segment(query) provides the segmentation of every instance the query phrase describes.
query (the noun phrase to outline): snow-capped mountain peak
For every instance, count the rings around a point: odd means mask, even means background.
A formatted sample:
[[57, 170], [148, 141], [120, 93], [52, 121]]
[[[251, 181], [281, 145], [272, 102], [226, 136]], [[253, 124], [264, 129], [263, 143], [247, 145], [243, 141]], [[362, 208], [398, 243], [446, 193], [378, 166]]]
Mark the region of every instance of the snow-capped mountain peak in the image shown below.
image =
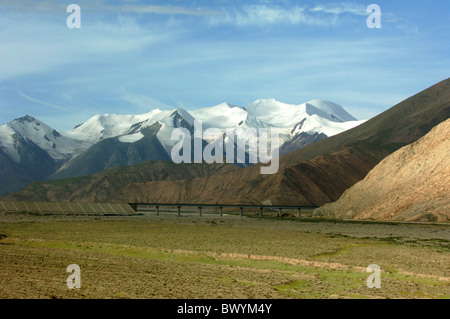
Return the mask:
[[194, 110], [189, 112], [197, 121], [202, 121], [203, 129], [212, 128], [217, 128], [221, 129], [232, 128], [239, 126], [239, 124], [244, 122], [247, 118], [247, 112], [243, 108], [227, 103], [222, 103], [215, 106]]
[[[314, 100], [298, 105], [287, 104], [274, 99], [259, 99], [245, 107], [224, 103], [211, 107], [187, 111], [181, 108], [176, 108], [169, 110], [154, 109], [146, 113], [135, 115], [98, 114], [69, 131], [57, 131], [31, 116], [25, 116], [0, 126], [0, 157], [5, 158], [4, 172], [8, 172], [17, 164], [22, 165], [14, 174], [23, 174], [19, 184], [36, 179], [72, 177], [82, 174], [92, 174], [107, 168], [119, 165], [134, 165], [146, 160], [170, 160], [172, 147], [180, 141], [172, 141], [172, 133], [177, 128], [184, 128], [193, 133], [195, 119], [201, 121], [203, 131], [209, 128], [219, 128], [222, 132], [221, 137], [229, 128], [239, 135], [243, 131], [246, 136], [262, 128], [275, 128], [279, 130], [280, 144], [280, 154], [284, 154], [324, 138], [341, 133], [364, 122], [357, 121], [340, 106], [328, 101]], [[205, 137], [205, 142], [210, 142], [214, 137]]]
[[229, 129], [243, 128], [245, 130], [272, 127], [280, 129], [282, 143], [301, 133], [322, 133], [328, 136], [332, 136], [362, 123], [354, 118], [339, 105], [325, 100], [314, 100], [298, 105], [287, 104], [274, 99], [259, 99], [244, 107], [223, 103], [210, 107], [189, 111], [180, 108], [169, 110], [154, 109], [147, 113], [135, 115], [97, 114], [72, 130], [59, 132], [49, 127], [42, 122], [28, 115], [5, 124], [0, 129], [0, 145], [11, 157], [18, 161], [19, 157], [15, 144], [14, 133], [27, 138], [44, 150], [54, 159], [67, 159], [77, 155], [94, 144], [105, 139], [118, 137], [122, 143], [135, 143], [144, 137], [142, 131], [158, 122], [162, 126], [156, 135], [166, 150], [175, 143], [170, 139], [172, 131], [176, 128], [183, 127], [192, 130], [195, 120], [202, 121], [203, 130], [210, 128]]
[[19, 163], [20, 161], [20, 155], [17, 148], [15, 145], [16, 138], [15, 137], [16, 133], [13, 128], [12, 128], [10, 123], [4, 123], [0, 128], [0, 149], [2, 149], [14, 162]]
[[315, 115], [333, 122], [339, 122], [356, 121], [356, 119], [347, 112], [339, 105], [330, 101], [320, 100], [313, 100], [299, 105], [287, 104], [274, 99], [259, 99], [244, 108], [248, 112], [263, 122], [277, 128], [291, 128], [309, 116]]
[[58, 132], [47, 125], [31, 116], [26, 115], [2, 126], [0, 130], [0, 145], [16, 162], [20, 161], [17, 138], [23, 138], [32, 142], [48, 153], [54, 160], [66, 160], [77, 154], [81, 151], [86, 149], [88, 143], [76, 140], [63, 136]]
[[245, 110], [261, 121], [265, 123], [270, 126], [278, 128], [291, 128], [300, 121], [308, 116], [306, 109], [304, 105], [292, 105], [281, 102], [274, 99], [261, 99], [256, 101], [245, 107]]
[[[330, 101], [315, 99], [305, 103], [307, 111], [309, 115], [316, 114], [329, 119], [329, 120], [342, 122], [349, 121], [356, 121], [356, 119], [346, 111], [339, 105]], [[318, 110], [323, 112], [326, 114], [319, 114]]]
[[92, 143], [95, 143], [103, 139], [116, 137], [121, 135], [128, 131], [135, 124], [154, 118], [155, 120], [160, 119], [162, 111], [158, 109], [155, 109], [148, 113], [137, 115], [128, 115], [106, 114], [102, 115], [98, 114], [94, 116], [82, 124], [77, 126], [73, 130], [61, 132], [62, 135], [76, 139], [82, 140], [86, 140]]
[[[172, 123], [174, 127], [183, 127], [184, 125], [193, 126], [194, 124], [195, 118], [188, 112], [182, 108], [178, 108], [172, 113], [170, 117], [173, 121]], [[185, 121], [185, 123], [181, 122]]]

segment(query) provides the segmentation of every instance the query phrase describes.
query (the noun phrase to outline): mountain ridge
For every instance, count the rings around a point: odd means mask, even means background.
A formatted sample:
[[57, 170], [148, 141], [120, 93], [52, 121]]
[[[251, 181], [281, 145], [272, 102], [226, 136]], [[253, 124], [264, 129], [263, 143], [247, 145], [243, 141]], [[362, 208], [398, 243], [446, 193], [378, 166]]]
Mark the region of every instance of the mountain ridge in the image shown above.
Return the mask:
[[[417, 140], [428, 133], [432, 128], [450, 117], [450, 78], [418, 93], [361, 125], [337, 135], [304, 147], [281, 157], [279, 171], [272, 175], [261, 175], [259, 169], [261, 164], [239, 169], [208, 177], [191, 178], [173, 181], [163, 180], [136, 180], [121, 184], [120, 188], [108, 190], [111, 200], [130, 202], [167, 202], [225, 204], [254, 204], [269, 201], [276, 205], [303, 205], [320, 206], [337, 200], [349, 188], [361, 180], [382, 160], [400, 148]], [[102, 191], [101, 189], [92, 189], [88, 197], [60, 196], [57, 200], [96, 200]], [[21, 192], [4, 197], [9, 199], [20, 198]]]
[[[143, 114], [133, 115], [97, 114], [71, 130], [59, 132], [31, 116], [24, 116], [0, 127], [0, 148], [4, 152], [3, 157], [5, 162], [11, 160], [22, 166], [20, 154], [26, 154], [28, 149], [32, 153], [30, 144], [16, 141], [29, 139], [51, 157], [52, 160], [45, 159], [53, 169], [43, 174], [39, 173], [39, 156], [34, 157], [36, 164], [28, 163], [25, 167], [25, 171], [11, 164], [9, 170], [14, 166], [17, 180], [13, 182], [14, 174], [10, 174], [0, 182], [0, 195], [8, 191], [16, 191], [29, 181], [71, 177], [87, 174], [94, 174], [115, 165], [133, 165], [148, 160], [170, 160], [171, 150], [177, 142], [171, 139], [171, 134], [175, 128], [186, 128], [192, 134], [194, 130], [193, 126], [196, 119], [205, 120], [203, 130], [214, 127], [224, 130], [229, 128], [235, 130], [243, 128], [245, 132], [255, 129], [273, 127], [281, 130], [281, 144], [293, 140], [298, 141], [279, 151], [283, 154], [317, 140], [313, 135], [320, 134], [321, 139], [362, 123], [364, 121], [351, 121], [343, 122], [339, 117], [354, 119], [340, 106], [328, 101], [315, 100], [325, 111], [316, 108], [308, 113], [306, 104], [291, 105], [273, 100], [257, 100], [267, 105], [267, 109], [259, 108], [259, 115], [274, 111], [275, 117], [280, 117], [283, 112], [291, 112], [290, 120], [294, 122], [276, 126], [272, 123], [265, 123], [249, 112], [245, 108], [225, 103], [212, 107], [191, 111], [187, 111], [181, 108], [166, 110], [155, 109]], [[334, 119], [326, 113], [330, 104], [335, 112]], [[305, 124], [301, 126], [296, 125], [296, 131], [290, 125], [298, 120]], [[0, 175], [7, 176], [8, 172], [0, 167]], [[323, 118], [314, 113], [322, 114]], [[244, 163], [245, 166], [252, 163]]]

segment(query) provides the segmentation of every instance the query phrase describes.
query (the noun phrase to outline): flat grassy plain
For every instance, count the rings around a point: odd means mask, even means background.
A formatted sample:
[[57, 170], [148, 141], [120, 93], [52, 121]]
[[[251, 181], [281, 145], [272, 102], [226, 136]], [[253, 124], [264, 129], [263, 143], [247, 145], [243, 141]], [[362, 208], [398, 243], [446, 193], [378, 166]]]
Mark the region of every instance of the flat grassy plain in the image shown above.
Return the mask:
[[[0, 298], [168, 298], [173, 299], [212, 298], [274, 299], [285, 298], [450, 298], [450, 225], [419, 225], [321, 221], [311, 220], [225, 216], [184, 217], [160, 216], [109, 217], [57, 216], [33, 216], [22, 214], [2, 214], [0, 220]], [[365, 270], [371, 263], [381, 266], [381, 289], [369, 289], [365, 283], [369, 274]], [[81, 269], [81, 289], [68, 289], [66, 283], [69, 274], [65, 269], [71, 264], [78, 264]]]

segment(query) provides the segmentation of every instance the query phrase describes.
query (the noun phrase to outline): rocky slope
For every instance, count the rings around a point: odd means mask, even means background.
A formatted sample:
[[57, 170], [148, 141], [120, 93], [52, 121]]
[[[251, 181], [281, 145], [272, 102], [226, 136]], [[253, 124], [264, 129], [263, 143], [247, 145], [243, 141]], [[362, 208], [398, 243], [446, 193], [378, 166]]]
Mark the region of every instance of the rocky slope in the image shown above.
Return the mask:
[[[4, 195], [2, 199], [7, 200], [40, 201], [81, 201], [104, 202], [127, 202], [129, 197], [119, 195], [128, 191], [129, 186], [142, 183], [150, 183], [153, 181], [172, 183], [182, 180], [194, 180], [199, 176], [211, 177], [229, 172], [238, 169], [238, 165], [230, 164], [175, 164], [170, 162], [160, 161], [147, 161], [137, 165], [128, 167], [124, 166], [111, 168], [96, 174], [64, 179], [41, 182], [32, 182], [19, 192]], [[159, 191], [170, 196], [174, 196], [173, 192], [164, 188]], [[153, 198], [140, 197], [140, 202], [151, 202]], [[173, 198], [162, 198], [161, 201], [173, 202]], [[157, 196], [155, 192], [152, 196]]]
[[379, 164], [361, 181], [345, 192], [337, 202], [326, 205], [315, 211], [316, 215], [323, 215], [336, 218], [416, 221], [427, 221], [450, 222], [450, 119], [449, 119], [435, 127], [427, 135], [415, 142], [402, 148], [389, 156]]

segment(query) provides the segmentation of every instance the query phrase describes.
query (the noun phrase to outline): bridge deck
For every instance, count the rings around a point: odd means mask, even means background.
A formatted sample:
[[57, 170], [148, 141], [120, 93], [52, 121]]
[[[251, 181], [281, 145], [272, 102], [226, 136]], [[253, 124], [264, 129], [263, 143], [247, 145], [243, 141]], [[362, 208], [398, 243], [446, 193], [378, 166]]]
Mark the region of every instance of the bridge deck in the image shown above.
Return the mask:
[[129, 203], [130, 207], [148, 206], [155, 207], [159, 206], [160, 207], [193, 207], [197, 208], [202, 207], [229, 208], [247, 208], [282, 209], [313, 209], [320, 208], [317, 206], [312, 206], [296, 205], [292, 206], [276, 205], [255, 205], [257, 204], [252, 205], [222, 204], [191, 204], [193, 203], [186, 204], [182, 204], [176, 203], [172, 204], [166, 203]]
[[262, 218], [264, 210], [277, 211], [280, 216], [283, 212], [292, 211], [297, 211], [297, 217], [300, 217], [302, 213], [305, 214], [305, 211], [309, 211], [311, 216], [314, 209], [319, 208], [316, 206], [304, 206], [300, 205], [294, 206], [270, 205], [253, 205], [249, 204], [245, 205], [229, 204], [196, 204], [190, 203], [186, 204], [174, 203], [129, 203], [130, 207], [134, 209], [136, 212], [149, 211], [145, 209], [153, 208], [156, 212], [157, 217], [163, 208], [168, 208], [166, 209], [174, 208], [177, 210], [178, 216], [181, 216], [181, 208], [191, 208], [197, 209], [200, 216], [202, 216], [203, 210], [204, 208], [208, 208], [219, 209], [221, 217], [223, 214], [223, 209], [239, 209], [241, 216], [244, 216], [244, 210], [255, 209], [259, 209], [259, 214]]

